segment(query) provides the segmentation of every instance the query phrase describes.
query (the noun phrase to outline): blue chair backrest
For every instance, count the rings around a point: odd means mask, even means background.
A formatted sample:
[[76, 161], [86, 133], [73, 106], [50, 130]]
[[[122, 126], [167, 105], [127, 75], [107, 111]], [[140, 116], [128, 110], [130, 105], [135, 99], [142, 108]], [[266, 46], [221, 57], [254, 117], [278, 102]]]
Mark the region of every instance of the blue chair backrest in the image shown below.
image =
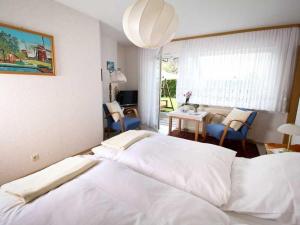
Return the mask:
[[[247, 123], [250, 127], [253, 124], [254, 120], [257, 115], [257, 112], [255, 111], [253, 111], [248, 118], [246, 122], [246, 125]], [[249, 130], [249, 128], [247, 126], [243, 125], [240, 130], [240, 132], [244, 135], [242, 136], [246, 137]], [[249, 111], [251, 110], [240, 108], [238, 109], [245, 111]]]
[[111, 115], [110, 114], [110, 113], [106, 104], [103, 104], [103, 109], [105, 114], [107, 118], [108, 127], [112, 127], [111, 126], [114, 121]]

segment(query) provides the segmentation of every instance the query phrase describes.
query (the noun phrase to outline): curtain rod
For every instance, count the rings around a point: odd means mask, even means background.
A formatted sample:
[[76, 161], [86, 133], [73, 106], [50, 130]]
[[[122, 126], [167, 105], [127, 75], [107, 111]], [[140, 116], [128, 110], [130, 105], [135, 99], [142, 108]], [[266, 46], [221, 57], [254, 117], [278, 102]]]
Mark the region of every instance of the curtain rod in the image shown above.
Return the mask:
[[178, 38], [173, 39], [172, 42], [179, 41], [195, 39], [204, 38], [210, 37], [227, 35], [240, 33], [244, 33], [258, 31], [268, 30], [275, 29], [279, 29], [295, 27], [300, 27], [300, 24], [290, 24], [286, 25], [278, 25], [274, 26], [262, 27], [246, 29], [236, 30], [232, 31], [222, 32], [207, 34], [191, 36], [186, 37]]

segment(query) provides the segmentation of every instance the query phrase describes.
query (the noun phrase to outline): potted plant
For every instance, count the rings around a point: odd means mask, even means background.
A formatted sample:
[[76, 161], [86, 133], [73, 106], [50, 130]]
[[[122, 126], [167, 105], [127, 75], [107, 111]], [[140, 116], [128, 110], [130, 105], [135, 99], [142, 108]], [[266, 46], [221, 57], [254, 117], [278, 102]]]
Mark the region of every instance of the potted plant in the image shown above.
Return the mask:
[[192, 96], [192, 92], [190, 91], [188, 91], [188, 92], [184, 94], [185, 99], [186, 97], [185, 104], [186, 105], [190, 104], [189, 103], [190, 97]]
[[181, 110], [182, 112], [186, 112], [190, 110], [189, 102], [191, 95], [192, 97], [192, 93], [193, 92], [189, 91], [183, 95], [185, 98], [185, 104], [184, 102], [181, 106]]

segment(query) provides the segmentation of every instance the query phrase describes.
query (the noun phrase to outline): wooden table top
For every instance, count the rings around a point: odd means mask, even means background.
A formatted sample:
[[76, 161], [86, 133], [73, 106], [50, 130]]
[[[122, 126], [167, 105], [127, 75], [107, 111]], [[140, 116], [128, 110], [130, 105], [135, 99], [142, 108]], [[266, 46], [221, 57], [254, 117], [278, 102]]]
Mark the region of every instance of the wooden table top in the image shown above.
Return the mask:
[[176, 110], [167, 114], [169, 115], [167, 116], [171, 117], [175, 117], [185, 119], [200, 121], [202, 121], [204, 117], [206, 117], [208, 114], [208, 112], [200, 111], [202, 112], [196, 112], [195, 114], [195, 112], [191, 110], [186, 112], [183, 112], [179, 110]]
[[[269, 143], [265, 144], [266, 149], [269, 150], [281, 148], [287, 148], [287, 144], [270, 143]], [[294, 145], [291, 145], [290, 149], [291, 151], [300, 152], [300, 145], [298, 144]]]

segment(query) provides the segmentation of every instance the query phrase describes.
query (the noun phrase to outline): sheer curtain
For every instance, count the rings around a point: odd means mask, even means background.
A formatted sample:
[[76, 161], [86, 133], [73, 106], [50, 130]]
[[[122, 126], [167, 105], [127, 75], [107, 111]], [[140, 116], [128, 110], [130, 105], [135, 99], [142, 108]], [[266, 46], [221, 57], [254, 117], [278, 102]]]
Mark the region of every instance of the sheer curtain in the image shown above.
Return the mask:
[[139, 52], [139, 111], [142, 123], [143, 124], [155, 129], [158, 129], [159, 113], [159, 105], [160, 83], [160, 65], [159, 50], [140, 49]]
[[182, 51], [179, 60], [179, 76], [177, 86], [177, 99], [180, 103], [184, 101], [183, 94], [188, 91], [192, 91], [191, 102], [210, 105], [237, 107], [285, 112], [286, 111], [293, 77], [293, 72], [297, 48], [299, 44], [299, 28], [287, 28], [244, 33], [213, 37], [184, 41]]

